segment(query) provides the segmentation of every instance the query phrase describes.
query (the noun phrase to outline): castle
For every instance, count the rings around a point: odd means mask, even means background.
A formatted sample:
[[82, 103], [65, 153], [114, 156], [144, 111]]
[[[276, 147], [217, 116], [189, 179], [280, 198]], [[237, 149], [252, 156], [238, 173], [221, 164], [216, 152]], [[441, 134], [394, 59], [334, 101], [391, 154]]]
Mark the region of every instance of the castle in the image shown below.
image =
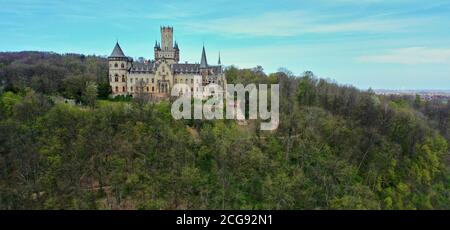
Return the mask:
[[180, 50], [176, 41], [173, 41], [173, 27], [161, 27], [161, 42], [156, 41], [154, 48], [154, 60], [144, 61], [135, 61], [131, 58], [126, 56], [117, 42], [111, 54], [108, 58], [109, 64], [109, 80], [113, 96], [122, 95], [135, 95], [138, 93], [143, 93], [148, 94], [156, 98], [166, 98], [170, 96], [171, 90], [174, 84], [181, 83], [188, 85], [193, 93], [202, 91], [201, 87], [211, 84], [216, 84], [223, 87], [226, 85], [226, 80], [219, 55], [218, 65], [208, 65], [205, 49], [203, 45], [200, 64], [179, 63], [180, 57]]

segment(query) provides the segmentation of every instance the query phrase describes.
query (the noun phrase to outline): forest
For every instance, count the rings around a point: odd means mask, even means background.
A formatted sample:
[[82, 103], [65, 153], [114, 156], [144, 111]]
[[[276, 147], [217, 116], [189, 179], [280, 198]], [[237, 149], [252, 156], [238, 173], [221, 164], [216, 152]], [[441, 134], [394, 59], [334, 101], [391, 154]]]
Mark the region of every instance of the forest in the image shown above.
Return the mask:
[[[231, 120], [173, 120], [170, 111], [170, 102], [145, 103], [129, 98], [110, 98], [107, 58], [97, 56], [35, 52], [17, 52], [13, 53], [0, 53], [0, 209], [171, 209], [321, 210], [336, 209], [378, 210], [383, 209], [450, 209], [450, 101], [424, 101], [420, 97], [384, 96], [377, 95], [371, 90], [363, 91], [350, 86], [319, 78], [309, 71], [297, 76], [285, 69], [268, 75], [261, 67], [241, 69], [231, 66], [226, 68], [227, 83], [280, 83], [280, 125], [276, 131], [261, 131], [258, 119], [243, 126]], [[66, 98], [76, 103], [67, 103]]]

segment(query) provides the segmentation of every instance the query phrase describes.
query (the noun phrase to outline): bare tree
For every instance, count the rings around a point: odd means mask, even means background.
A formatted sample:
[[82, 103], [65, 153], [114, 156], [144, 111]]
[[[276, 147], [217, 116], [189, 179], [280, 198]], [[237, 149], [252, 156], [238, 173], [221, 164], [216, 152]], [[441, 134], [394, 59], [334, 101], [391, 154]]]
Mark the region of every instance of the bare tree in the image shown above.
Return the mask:
[[136, 82], [135, 87], [134, 100], [137, 104], [142, 105], [146, 104], [146, 103], [150, 102], [149, 92], [146, 92], [146, 87], [147, 87], [144, 81], [141, 79]]

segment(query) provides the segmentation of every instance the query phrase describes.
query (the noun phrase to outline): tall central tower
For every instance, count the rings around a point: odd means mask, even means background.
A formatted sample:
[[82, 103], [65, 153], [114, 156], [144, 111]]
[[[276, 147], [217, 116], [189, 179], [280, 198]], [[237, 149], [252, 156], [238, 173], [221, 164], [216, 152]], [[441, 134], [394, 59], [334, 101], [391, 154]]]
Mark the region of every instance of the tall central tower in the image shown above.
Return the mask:
[[173, 27], [161, 27], [161, 41], [162, 47], [160, 47], [164, 50], [172, 50], [173, 48]]
[[155, 52], [155, 60], [160, 61], [165, 61], [169, 64], [178, 63], [179, 61], [179, 49], [176, 40], [174, 45], [173, 36], [173, 27], [166, 27], [164, 26], [160, 28], [161, 32], [161, 43], [156, 42], [154, 50]]

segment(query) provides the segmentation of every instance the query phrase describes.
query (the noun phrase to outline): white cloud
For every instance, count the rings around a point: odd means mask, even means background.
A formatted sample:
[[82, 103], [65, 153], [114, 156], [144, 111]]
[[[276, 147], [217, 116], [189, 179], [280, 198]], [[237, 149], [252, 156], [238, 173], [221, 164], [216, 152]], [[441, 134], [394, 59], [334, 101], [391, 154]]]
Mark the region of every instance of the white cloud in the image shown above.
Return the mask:
[[441, 49], [437, 48], [415, 47], [408, 47], [410, 48], [405, 48], [390, 50], [385, 53], [386, 54], [362, 56], [356, 59], [361, 62], [372, 63], [381, 63], [404, 64], [411, 64], [409, 65], [418, 64], [450, 64], [450, 49], [442, 48]]
[[431, 19], [403, 18], [397, 19], [392, 19], [377, 17], [373, 17], [357, 19], [351, 18], [344, 19], [331, 15], [320, 15], [312, 14], [296, 10], [288, 11], [265, 13], [258, 15], [242, 17], [231, 17], [208, 20], [187, 22], [185, 26], [190, 27], [194, 31], [200, 31], [212, 33], [218, 33], [226, 35], [263, 36], [276, 36], [280, 37], [295, 36], [307, 33], [337, 33], [360, 32], [371, 32], [375, 33], [384, 32], [398, 32], [414, 26], [423, 25]]

